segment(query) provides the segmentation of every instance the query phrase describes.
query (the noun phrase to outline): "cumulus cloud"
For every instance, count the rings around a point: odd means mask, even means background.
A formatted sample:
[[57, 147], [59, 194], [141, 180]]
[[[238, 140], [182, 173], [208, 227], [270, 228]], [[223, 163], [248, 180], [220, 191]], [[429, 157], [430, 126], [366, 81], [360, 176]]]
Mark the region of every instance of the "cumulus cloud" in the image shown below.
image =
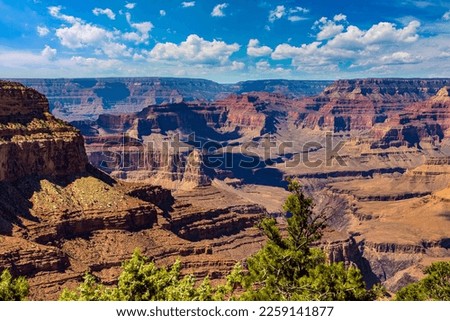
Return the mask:
[[286, 15], [286, 9], [284, 5], [278, 5], [275, 9], [270, 11], [268, 20], [273, 23], [275, 21], [280, 19]]
[[102, 15], [106, 15], [109, 19], [114, 20], [115, 20], [116, 15], [115, 14], [112, 10], [108, 8], [104, 9], [98, 8], [94, 8], [92, 12], [93, 12], [93, 14], [97, 16]]
[[288, 44], [281, 44], [276, 47], [271, 56], [275, 60], [290, 59], [294, 59], [297, 57], [307, 56], [315, 53], [321, 44], [321, 42], [314, 42], [310, 44], [303, 44], [299, 47], [292, 46]]
[[182, 4], [181, 4], [183, 8], [194, 7], [196, 3], [195, 1], [192, 1], [188, 2], [182, 2]]
[[126, 17], [126, 18], [130, 26], [137, 30], [134, 32], [128, 32], [123, 34], [123, 38], [126, 40], [135, 42], [136, 44], [145, 43], [147, 42], [150, 37], [149, 33], [153, 28], [154, 27], [152, 23], [148, 21], [144, 22], [137, 23], [133, 23], [131, 20], [131, 14], [127, 12]]
[[347, 16], [341, 13], [336, 15], [335, 15], [333, 19], [333, 20], [337, 22], [341, 21], [345, 21], [347, 20]]
[[387, 22], [381, 22], [373, 26], [367, 31], [362, 30], [355, 26], [349, 26], [346, 31], [338, 34], [327, 43], [331, 46], [341, 48], [363, 48], [369, 45], [392, 43], [399, 42], [408, 43], [416, 41], [418, 38], [417, 30], [420, 25], [418, 21], [413, 20], [408, 25], [401, 29], [397, 29], [395, 24]]
[[323, 40], [332, 38], [337, 35], [341, 33], [344, 29], [344, 26], [341, 24], [336, 24], [336, 21], [345, 21], [346, 17], [346, 16], [341, 14], [335, 16], [335, 19], [331, 20], [329, 20], [325, 17], [323, 17], [314, 23], [314, 27], [319, 29], [321, 31], [316, 35], [317, 40]]
[[103, 45], [101, 49], [103, 53], [112, 58], [123, 57], [131, 57], [131, 49], [127, 48], [127, 46], [123, 44], [114, 42], [108, 42]]
[[137, 3], [127, 3], [125, 6], [125, 8], [130, 9], [130, 10], [135, 8], [136, 4]]
[[[61, 13], [61, 7], [49, 7], [49, 11], [52, 16], [71, 25], [64, 24], [57, 28], [55, 33], [60, 41], [61, 45], [71, 49], [78, 49], [88, 47], [94, 48], [94, 54], [103, 54], [109, 57], [127, 57], [131, 56], [131, 49], [127, 48], [124, 44], [117, 42], [120, 36], [127, 40], [131, 40], [137, 42], [145, 42], [149, 37], [149, 32], [153, 26], [150, 22], [138, 23], [130, 23], [130, 25], [138, 31], [135, 32], [122, 34], [119, 30], [110, 31], [98, 26], [86, 22], [79, 18], [67, 15]], [[104, 14], [97, 10], [98, 14]], [[108, 9], [100, 9], [104, 11]]]
[[223, 10], [228, 7], [228, 3], [221, 3], [223, 4], [219, 4], [214, 7], [211, 13], [211, 16], [216, 17], [224, 17], [225, 15], [224, 11]]
[[214, 41], [208, 41], [195, 34], [190, 34], [187, 39], [178, 45], [170, 42], [164, 43], [158, 43], [149, 53], [149, 57], [157, 60], [180, 61], [197, 64], [224, 65], [229, 63], [229, 57], [234, 53], [238, 51], [240, 47], [237, 43], [229, 44], [222, 41], [212, 40]]
[[59, 38], [62, 45], [72, 49], [81, 48], [90, 45], [96, 45], [102, 42], [106, 39], [112, 39], [112, 33], [105, 30], [105, 29], [89, 24], [82, 24], [77, 22], [73, 25], [69, 27], [61, 27], [56, 30], [56, 36]]
[[237, 70], [241, 70], [245, 68], [245, 63], [236, 61], [232, 61], [231, 66], [231, 70], [235, 71]]
[[50, 30], [45, 26], [37, 26], [36, 30], [39, 36], [42, 37], [43, 37], [49, 34]]
[[260, 43], [258, 39], [250, 39], [248, 44], [247, 47], [247, 53], [249, 56], [256, 57], [268, 56], [272, 53], [272, 49], [270, 47], [266, 46], [260, 46]]
[[324, 17], [315, 23], [315, 27], [320, 30], [317, 35], [317, 41], [307, 44], [296, 46], [285, 43], [277, 46], [270, 56], [275, 60], [291, 59], [293, 65], [297, 70], [321, 72], [328, 70], [335, 72], [339, 70], [340, 62], [345, 61], [352, 64], [352, 68], [364, 66], [368, 67], [389, 64], [413, 64], [420, 61], [420, 57], [414, 56], [403, 50], [398, 51], [398, 45], [403, 44], [407, 46], [416, 42], [419, 38], [417, 30], [420, 25], [419, 21], [412, 21], [403, 28], [398, 28], [395, 24], [383, 22], [374, 25], [367, 30], [362, 30], [352, 24], [347, 27], [336, 22], [347, 23], [345, 15], [337, 15], [331, 20]]
[[49, 60], [54, 60], [57, 54], [57, 50], [47, 45], [46, 44], [44, 48], [41, 52], [41, 55], [45, 58]]

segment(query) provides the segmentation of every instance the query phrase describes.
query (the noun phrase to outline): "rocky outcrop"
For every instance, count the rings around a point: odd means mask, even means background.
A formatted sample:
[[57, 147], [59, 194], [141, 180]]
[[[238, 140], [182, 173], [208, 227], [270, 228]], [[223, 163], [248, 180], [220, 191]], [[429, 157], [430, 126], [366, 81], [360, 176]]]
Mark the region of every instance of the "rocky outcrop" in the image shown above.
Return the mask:
[[88, 161], [85, 154], [83, 138], [77, 130], [65, 122], [55, 119], [50, 113], [47, 99], [41, 94], [18, 83], [0, 82], [0, 181], [7, 181], [15, 180], [28, 175], [67, 175], [84, 172]]
[[396, 142], [405, 143], [419, 146], [429, 144], [436, 145], [440, 143], [444, 138], [448, 138], [450, 133], [450, 105], [449, 86], [444, 86], [435, 95], [424, 101], [414, 103], [408, 106], [400, 113], [390, 116], [385, 125], [378, 128], [374, 128], [375, 136], [380, 137], [380, 142], [381, 146], [391, 145]]
[[391, 114], [402, 112], [406, 106], [425, 100], [436, 94], [440, 89], [450, 83], [450, 79], [357, 79], [355, 80], [340, 80], [327, 87], [320, 95], [304, 101], [304, 109], [311, 111], [300, 123], [303, 127], [331, 130], [335, 132], [355, 130], [369, 130], [377, 124], [384, 123]]

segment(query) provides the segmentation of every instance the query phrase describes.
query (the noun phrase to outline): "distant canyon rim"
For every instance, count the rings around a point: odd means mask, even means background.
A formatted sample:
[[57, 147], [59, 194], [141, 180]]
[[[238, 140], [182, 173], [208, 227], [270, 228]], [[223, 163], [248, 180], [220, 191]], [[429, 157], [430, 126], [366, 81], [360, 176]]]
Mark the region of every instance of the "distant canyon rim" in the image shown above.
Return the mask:
[[286, 197], [286, 177], [297, 177], [315, 202], [315, 209], [329, 216], [328, 228], [321, 246], [330, 260], [358, 266], [362, 270], [368, 286], [380, 281], [391, 292], [422, 277], [422, 269], [434, 261], [450, 260], [450, 79], [361, 79], [329, 81], [260, 80], [224, 85], [203, 79], [147, 78], [51, 79], [19, 79], [19, 83], [1, 82], [0, 145], [1, 151], [0, 196], [0, 266], [30, 277], [33, 299], [55, 299], [62, 288], [76, 286], [86, 271], [90, 271], [106, 284], [114, 284], [120, 269], [120, 263], [129, 257], [136, 246], [159, 264], [168, 264], [180, 256], [185, 272], [220, 280], [236, 261], [241, 261], [259, 249], [265, 240], [254, 224], [265, 215], [276, 216], [283, 225], [281, 205]]

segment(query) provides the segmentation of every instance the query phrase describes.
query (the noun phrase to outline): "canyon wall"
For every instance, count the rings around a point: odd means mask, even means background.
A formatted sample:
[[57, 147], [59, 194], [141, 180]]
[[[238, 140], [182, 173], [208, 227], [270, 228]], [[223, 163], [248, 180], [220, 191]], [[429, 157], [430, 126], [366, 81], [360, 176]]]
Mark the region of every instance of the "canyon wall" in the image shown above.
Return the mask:
[[46, 96], [50, 102], [50, 110], [57, 117], [70, 121], [76, 120], [95, 119], [103, 113], [122, 113], [137, 112], [150, 105], [168, 103], [176, 103], [194, 101], [212, 101], [226, 96], [231, 93], [238, 93], [264, 90], [268, 92], [282, 93], [291, 97], [302, 97], [317, 94], [330, 84], [330, 81], [292, 81], [280, 80], [246, 81], [235, 84], [220, 84], [212, 81], [201, 79], [153, 77], [127, 77], [122, 78], [97, 78], [75, 79], [18, 79], [14, 80], [35, 89]]
[[198, 165], [201, 161], [201, 155], [194, 151], [187, 156], [186, 171], [181, 183], [188, 191], [179, 190], [175, 196], [168, 190], [160, 187], [137, 183], [131, 184], [119, 182], [89, 164], [80, 132], [69, 124], [53, 117], [49, 112], [46, 98], [34, 90], [17, 83], [2, 81], [0, 85], [0, 143], [2, 162], [0, 169], [0, 271], [7, 268], [15, 275], [23, 275], [28, 278], [31, 288], [30, 299], [56, 299], [63, 288], [77, 286], [86, 272], [91, 272], [107, 285], [116, 282], [123, 261], [129, 259], [136, 248], [159, 264], [172, 264], [176, 258], [181, 258], [184, 273], [221, 278], [240, 260], [257, 250], [262, 239], [260, 232], [253, 225], [267, 211], [260, 206], [211, 186], [199, 170]]

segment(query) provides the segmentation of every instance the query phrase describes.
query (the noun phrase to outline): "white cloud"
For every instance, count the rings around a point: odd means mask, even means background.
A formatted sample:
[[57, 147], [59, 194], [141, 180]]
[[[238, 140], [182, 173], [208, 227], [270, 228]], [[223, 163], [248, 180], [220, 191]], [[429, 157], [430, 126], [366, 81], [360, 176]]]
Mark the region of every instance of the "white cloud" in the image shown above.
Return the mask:
[[137, 32], [130, 32], [124, 33], [122, 37], [126, 40], [135, 42], [136, 44], [145, 43], [147, 42], [150, 37], [149, 33], [153, 29], [154, 25], [150, 22], [149, 21], [137, 23], [133, 23], [131, 20], [131, 15], [130, 13], [126, 13], [126, 18], [130, 26], [137, 30], [135, 31]]
[[268, 56], [272, 53], [272, 49], [270, 47], [266, 46], [260, 46], [259, 40], [257, 39], [250, 39], [248, 44], [247, 47], [247, 53], [249, 56], [256, 57]]
[[123, 44], [114, 42], [108, 42], [104, 44], [103, 44], [101, 48], [102, 52], [107, 55], [107, 56], [112, 58], [123, 57], [131, 57], [131, 49], [127, 48], [127, 46]]
[[219, 4], [214, 7], [211, 13], [211, 16], [216, 17], [223, 17], [225, 16], [225, 12], [224, 14], [223, 10], [228, 7], [228, 3], [221, 3], [223, 4]]
[[160, 16], [166, 16], [166, 11], [164, 10], [160, 10], [159, 12]]
[[43, 37], [49, 34], [50, 30], [45, 26], [37, 26], [36, 30], [39, 36], [42, 37]]
[[279, 19], [280, 19], [286, 15], [286, 9], [284, 5], [278, 5], [275, 9], [270, 11], [268, 20], [273, 23], [275, 21]]
[[309, 55], [314, 54], [317, 50], [321, 42], [314, 42], [310, 44], [304, 44], [299, 47], [292, 46], [288, 44], [281, 44], [276, 47], [271, 56], [273, 60], [292, 59], [298, 57], [308, 56]]
[[352, 65], [350, 69], [363, 69], [367, 70], [378, 66], [392, 64], [400, 65], [416, 64], [423, 60], [421, 56], [413, 56], [405, 50], [398, 50], [400, 43], [405, 48], [412, 45], [418, 40], [417, 29], [421, 24], [416, 21], [412, 21], [402, 29], [391, 23], [381, 22], [366, 30], [362, 30], [352, 25], [346, 27], [335, 22], [338, 21], [347, 23], [344, 15], [337, 15], [332, 21], [324, 17], [315, 23], [315, 27], [320, 30], [317, 36], [318, 41], [299, 46], [295, 46], [285, 43], [277, 46], [271, 56], [273, 60], [291, 59], [291, 64], [299, 71], [317, 73], [339, 73], [342, 61]]
[[[117, 30], [113, 32], [86, 22], [79, 18], [62, 14], [59, 7], [52, 7], [48, 9], [52, 16], [71, 24], [71, 26], [63, 25], [56, 29], [56, 35], [60, 41], [61, 45], [71, 49], [78, 49], [88, 47], [94, 48], [94, 53], [98, 55], [103, 54], [109, 57], [130, 57], [133, 51], [117, 41], [121, 35], [124, 39], [131, 40], [139, 43], [148, 40], [149, 36], [149, 32], [153, 26], [150, 22], [138, 23], [130, 23], [131, 26], [137, 30], [137, 32], [123, 34]], [[98, 14], [102, 14], [98, 10]]]
[[176, 61], [192, 63], [218, 65], [216, 64], [224, 65], [229, 63], [229, 58], [233, 53], [238, 51], [240, 47], [237, 43], [229, 44], [222, 41], [212, 40], [214, 41], [207, 41], [195, 34], [192, 34], [187, 37], [186, 41], [181, 42], [179, 45], [169, 42], [165, 43], [158, 43], [149, 53], [149, 57], [156, 60], [161, 60]]
[[256, 62], [256, 69], [265, 71], [270, 69], [270, 65], [268, 61], [264, 60], [263, 60]]
[[115, 14], [112, 10], [108, 8], [104, 9], [98, 8], [94, 8], [92, 12], [93, 12], [94, 15], [98, 16], [102, 14], [107, 16], [109, 19], [114, 20], [115, 20], [116, 15]]
[[183, 8], [194, 7], [196, 3], [195, 1], [192, 1], [188, 2], [182, 2], [182, 4], [181, 4]]
[[235, 71], [237, 70], [241, 70], [245, 68], [245, 63], [236, 61], [232, 61], [231, 66], [231, 70]]
[[309, 18], [304, 16], [305, 14], [309, 13], [309, 9], [302, 7], [298, 6], [290, 8], [287, 8], [283, 5], [277, 5], [276, 8], [270, 11], [269, 14], [268, 20], [272, 23], [276, 21], [285, 17], [290, 21], [292, 22], [296, 22], [304, 20], [306, 20]]
[[381, 59], [382, 62], [386, 64], [411, 64], [418, 63], [421, 61], [421, 57], [417, 56], [414, 56], [407, 52], [402, 51], [398, 51], [393, 53], [389, 55], [383, 56]]
[[108, 60], [93, 58], [89, 57], [87, 58], [80, 56], [74, 56], [69, 60], [72, 62], [76, 64], [76, 65], [83, 66], [91, 68], [93, 67], [97, 69], [106, 69], [117, 68], [117, 67], [120, 63], [120, 61], [113, 59], [108, 59]]
[[295, 15], [291, 15], [293, 16], [288, 16], [288, 18], [287, 19], [292, 22], [303, 21], [303, 20], [307, 20], [308, 18]]
[[446, 20], [446, 21], [450, 20], [450, 10], [446, 12], [445, 12], [443, 16], [442, 15], [442, 19]]
[[303, 21], [301, 20], [306, 20], [309, 18], [300, 15], [309, 13], [309, 9], [297, 6], [298, 7], [290, 8], [289, 11], [289, 15], [287, 19], [292, 22]]
[[309, 9], [297, 6], [297, 7], [289, 9], [290, 14], [291, 13], [295, 13], [293, 14], [298, 13], [309, 13], [310, 10]]
[[416, 7], [421, 8], [425, 8], [430, 6], [434, 6], [435, 4], [433, 2], [427, 1], [412, 1], [412, 2]]
[[71, 24], [80, 23], [82, 22], [82, 19], [67, 15], [61, 13], [62, 6], [50, 6], [49, 8], [48, 6], [49, 14], [52, 16], [58, 19], [62, 20]]
[[347, 16], [341, 13], [336, 15], [335, 15], [333, 19], [334, 21], [338, 22], [342, 21], [346, 21], [347, 20]]
[[54, 60], [57, 54], [57, 50], [47, 45], [46, 44], [44, 48], [41, 52], [41, 55], [45, 58], [49, 60]]
[[341, 33], [344, 29], [344, 26], [340, 24], [336, 24], [335, 21], [340, 21], [345, 20], [345, 15], [338, 15], [340, 16], [335, 16], [335, 17], [334, 21], [330, 20], [329, 20], [325, 17], [323, 17], [314, 23], [314, 27], [316, 27], [321, 31], [316, 35], [317, 40], [323, 40], [332, 38], [337, 35]]
[[112, 39], [113, 36], [112, 33], [102, 28], [89, 24], [84, 24], [77, 22], [69, 27], [61, 27], [56, 30], [56, 35], [60, 40], [61, 44], [66, 47], [73, 49], [80, 48], [87, 46], [96, 46], [101, 43], [108, 39]]
[[368, 31], [361, 30], [355, 26], [349, 26], [346, 31], [338, 34], [327, 43], [332, 47], [353, 49], [358, 48], [364, 48], [370, 45], [382, 45], [388, 43], [394, 43], [398, 42], [403, 43], [409, 43], [417, 41], [418, 37], [417, 30], [420, 25], [420, 22], [413, 20], [408, 25], [401, 29], [397, 29], [395, 24], [386, 22], [381, 22], [372, 26]]
[[125, 6], [125, 8], [130, 9], [130, 10], [135, 8], [136, 4], [137, 3], [127, 3]]

